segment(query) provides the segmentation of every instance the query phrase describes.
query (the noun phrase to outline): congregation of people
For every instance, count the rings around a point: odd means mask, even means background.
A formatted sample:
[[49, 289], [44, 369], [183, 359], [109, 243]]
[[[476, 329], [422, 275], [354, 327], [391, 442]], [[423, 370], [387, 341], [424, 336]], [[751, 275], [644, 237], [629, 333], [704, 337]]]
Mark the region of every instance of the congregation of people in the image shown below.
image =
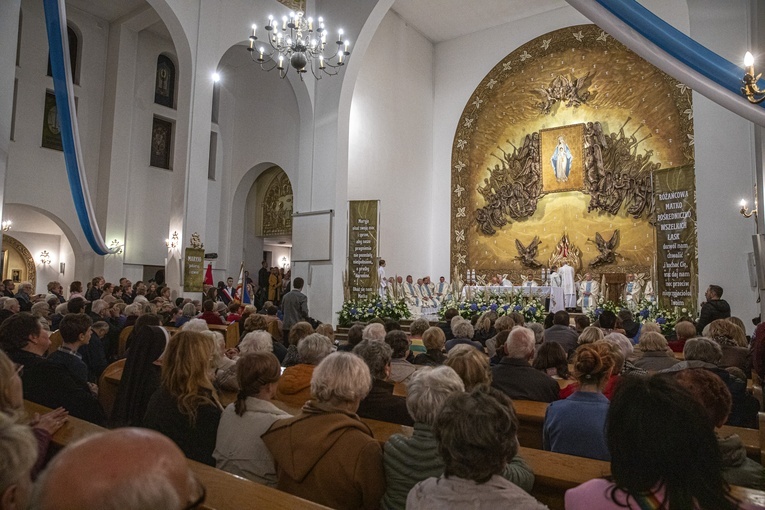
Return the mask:
[[[746, 387], [750, 374], [765, 375], [765, 324], [758, 325], [751, 340], [723, 300], [721, 287], [710, 285], [698, 320], [681, 319], [667, 338], [658, 324], [637, 322], [628, 307], [618, 313], [603, 311], [595, 323], [562, 310], [548, 316], [544, 324], [528, 323], [519, 312], [499, 316], [491, 311], [466, 319], [450, 308], [437, 326], [419, 317], [405, 331], [397, 321], [377, 319], [350, 327], [345, 341], [336, 340], [334, 328], [311, 319], [301, 277], [293, 279], [290, 290], [279, 296], [281, 307], [267, 301], [260, 308], [231, 299], [227, 305], [208, 290], [204, 299], [171, 301], [164, 287], [126, 281], [114, 286], [94, 277], [86, 293], [73, 283], [67, 300], [59, 283], [48, 284], [49, 295], [20, 297], [0, 296], [0, 509], [195, 508], [204, 501], [204, 489], [184, 461], [189, 458], [296, 496], [337, 509], [546, 508], [530, 494], [536, 477], [518, 449], [519, 421], [513, 401], [548, 402], [542, 433], [544, 450], [611, 462], [611, 477], [592, 480], [566, 492], [566, 509], [693, 508], [708, 510], [756, 507], [733, 498], [731, 485], [765, 490], [765, 469], [749, 457], [739, 436], [720, 433], [722, 425], [756, 428], [760, 404]], [[70, 444], [46, 464], [51, 438], [71, 416], [113, 429]], [[126, 347], [123, 370], [112, 409], [104, 409], [98, 399], [100, 374], [120, 356], [117, 342], [121, 329], [133, 326]], [[394, 434], [381, 446], [365, 419], [413, 427], [413, 435]], [[236, 347], [227, 348], [223, 334], [209, 326], [238, 323], [242, 335]], [[53, 409], [48, 414], [28, 416], [24, 411], [24, 400]], [[61, 334], [61, 346], [49, 353], [52, 330]]]

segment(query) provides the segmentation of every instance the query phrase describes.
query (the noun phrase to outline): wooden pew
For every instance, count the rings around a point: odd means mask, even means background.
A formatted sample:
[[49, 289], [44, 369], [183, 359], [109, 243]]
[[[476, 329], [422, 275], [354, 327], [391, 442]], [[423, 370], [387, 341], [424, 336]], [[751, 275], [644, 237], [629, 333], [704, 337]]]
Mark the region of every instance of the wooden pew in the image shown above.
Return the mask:
[[[192, 460], [188, 460], [189, 466], [206, 489], [207, 495], [203, 508], [213, 510], [237, 510], [245, 508], [256, 508], [270, 510], [313, 510], [328, 509], [326, 507], [283, 492], [242, 478]], [[51, 447], [55, 452], [76, 440], [107, 430], [77, 418], [70, 417], [68, 421], [52, 438]], [[25, 400], [25, 409], [29, 414], [50, 412], [50, 409]]]
[[[246, 508], [281, 509], [319, 509], [324, 507], [291, 495], [254, 483], [205, 465], [189, 460], [189, 465], [207, 489], [205, 508], [222, 510]], [[606, 476], [610, 473], [610, 464], [606, 462], [521, 447], [519, 453], [528, 463], [535, 475], [535, 483], [531, 494], [554, 510], [563, 510], [564, 492], [569, 489], [594, 478]], [[55, 448], [60, 448], [73, 441], [105, 429], [75, 418], [70, 418], [68, 423], [54, 435], [52, 443]], [[374, 420], [362, 419], [370, 426], [376, 439], [383, 443], [393, 434], [398, 433], [411, 436], [413, 428]], [[737, 487], [733, 487], [733, 495], [742, 500], [757, 505], [765, 505], [765, 492]], [[24, 402], [28, 414], [49, 412], [49, 409], [30, 402]], [[290, 408], [279, 403], [279, 407]]]
[[233, 348], [237, 346], [239, 342], [239, 323], [236, 321], [228, 325], [208, 325], [208, 329], [215, 331], [219, 331], [223, 332], [225, 338], [226, 348]]
[[[514, 405], [519, 422], [518, 438], [520, 445], [531, 448], [542, 449], [542, 432], [545, 414], [548, 404], [543, 402], [513, 400]], [[747, 456], [759, 462], [762, 457], [760, 449], [761, 442], [760, 437], [761, 432], [756, 429], [728, 426], [723, 426], [719, 431], [720, 436], [725, 437], [735, 433], [739, 436], [747, 450]]]
[[[536, 449], [543, 449], [543, 437], [542, 433], [547, 403], [531, 401], [515, 400], [514, 405], [519, 422], [518, 439], [521, 446]], [[765, 441], [761, 441], [760, 434], [765, 434], [762, 425], [760, 430], [728, 426], [723, 426], [719, 431], [720, 435], [724, 437], [733, 434], [738, 434], [747, 450], [747, 455], [758, 462], [765, 457], [761, 455], [761, 445], [765, 445]], [[113, 384], [118, 385], [122, 375], [122, 369], [116, 369], [102, 377], [102, 381]], [[236, 392], [220, 392], [219, 397], [224, 407], [236, 400]], [[394, 388], [394, 394], [404, 396], [406, 395], [406, 386], [401, 383], [397, 383]], [[292, 414], [297, 414], [299, 409], [290, 408], [281, 402], [273, 401], [278, 407]]]

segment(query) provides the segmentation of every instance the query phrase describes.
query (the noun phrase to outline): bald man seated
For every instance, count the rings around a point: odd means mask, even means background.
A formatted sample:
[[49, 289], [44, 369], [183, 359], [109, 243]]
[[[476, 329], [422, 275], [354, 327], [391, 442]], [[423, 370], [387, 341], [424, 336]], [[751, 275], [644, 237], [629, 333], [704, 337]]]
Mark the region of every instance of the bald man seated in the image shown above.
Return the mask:
[[30, 510], [141, 510], [150, 508], [174, 510], [197, 508], [204, 500], [205, 490], [192, 473], [182, 452], [170, 439], [152, 430], [135, 428], [123, 428], [90, 436], [69, 445], [52, 460], [35, 485]]

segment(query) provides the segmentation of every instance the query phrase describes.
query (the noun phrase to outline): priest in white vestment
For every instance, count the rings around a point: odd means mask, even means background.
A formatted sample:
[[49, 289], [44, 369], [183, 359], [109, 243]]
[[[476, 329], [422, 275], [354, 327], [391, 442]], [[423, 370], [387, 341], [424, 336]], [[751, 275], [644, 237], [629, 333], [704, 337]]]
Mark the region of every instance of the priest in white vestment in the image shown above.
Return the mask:
[[538, 285], [536, 281], [534, 280], [534, 276], [533, 272], [529, 272], [525, 278], [524, 277], [523, 286], [525, 288], [530, 288], [537, 287]]
[[579, 283], [579, 298], [577, 303], [583, 312], [595, 308], [599, 295], [599, 286], [598, 282], [594, 281], [590, 273], [585, 273], [585, 279]]
[[438, 283], [435, 286], [435, 298], [441, 303], [448, 298], [450, 289], [450, 284], [445, 281], [445, 277], [441, 276]]
[[562, 279], [560, 275], [557, 271], [557, 266], [551, 266], [549, 276], [548, 274], [549, 282], [549, 287], [562, 287]]
[[420, 285], [420, 289], [421, 293], [424, 303], [426, 303], [430, 306], [438, 307], [440, 303], [435, 296], [435, 285], [431, 281], [429, 276], [427, 276], [422, 279], [422, 284]]
[[635, 280], [635, 274], [627, 274], [627, 282], [625, 286], [625, 300], [628, 306], [628, 308], [633, 309], [638, 305], [636, 304], [640, 301], [641, 291], [641, 287], [639, 282]]
[[563, 288], [564, 300], [564, 307], [568, 310], [576, 308], [576, 301], [575, 272], [573, 267], [569, 265], [567, 260], [565, 258], [561, 267], [558, 272], [561, 278], [561, 287]]
[[404, 295], [405, 299], [410, 306], [421, 306], [421, 297], [419, 289], [414, 283], [411, 275], [406, 276], [406, 281], [403, 285], [404, 291]]

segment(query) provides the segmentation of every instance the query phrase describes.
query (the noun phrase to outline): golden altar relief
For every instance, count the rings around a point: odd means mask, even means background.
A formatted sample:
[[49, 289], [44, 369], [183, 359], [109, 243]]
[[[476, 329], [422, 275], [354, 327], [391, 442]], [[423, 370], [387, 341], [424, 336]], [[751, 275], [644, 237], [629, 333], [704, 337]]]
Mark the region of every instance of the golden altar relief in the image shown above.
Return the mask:
[[620, 232], [615, 256], [597, 264], [596, 272], [637, 272], [653, 274], [656, 254], [652, 178], [656, 170], [683, 166], [685, 172], [694, 172], [691, 90], [637, 56], [594, 25], [581, 25], [551, 32], [526, 43], [508, 55], [486, 75], [467, 102], [456, 129], [452, 152], [451, 221], [451, 269], [461, 274], [472, 268], [479, 274], [508, 273], [513, 281], [530, 269], [527, 258], [518, 257], [517, 239], [525, 248], [535, 236], [539, 237], [537, 261], [551, 261], [563, 231], [580, 250], [582, 271], [601, 255], [596, 243], [597, 232], [608, 241], [616, 230]]

